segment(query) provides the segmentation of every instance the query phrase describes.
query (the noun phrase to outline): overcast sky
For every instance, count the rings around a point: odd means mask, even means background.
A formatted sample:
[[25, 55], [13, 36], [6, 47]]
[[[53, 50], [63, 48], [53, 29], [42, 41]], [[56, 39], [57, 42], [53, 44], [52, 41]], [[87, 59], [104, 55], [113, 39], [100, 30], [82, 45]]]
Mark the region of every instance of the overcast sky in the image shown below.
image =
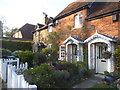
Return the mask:
[[3, 25], [7, 25], [10, 28], [15, 28], [15, 27], [19, 28], [25, 24], [28, 23], [33, 24], [42, 23], [42, 18], [43, 14], [41, 13], [45, 12], [49, 16], [54, 17], [59, 13], [69, 4], [74, 1], [76, 0], [0, 0], [0, 17], [4, 16], [5, 18], [6, 16], [6, 23]]

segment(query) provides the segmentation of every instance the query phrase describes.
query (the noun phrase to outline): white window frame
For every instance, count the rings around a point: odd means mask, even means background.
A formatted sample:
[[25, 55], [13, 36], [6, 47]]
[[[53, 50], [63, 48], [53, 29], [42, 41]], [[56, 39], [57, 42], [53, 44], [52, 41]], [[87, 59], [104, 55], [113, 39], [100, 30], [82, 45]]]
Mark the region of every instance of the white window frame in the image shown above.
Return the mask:
[[[61, 45], [59, 46], [59, 50], [60, 54], [59, 52], [59, 58], [60, 60], [64, 60], [65, 58], [65, 45]], [[62, 50], [62, 47], [64, 47], [64, 50]], [[62, 56], [63, 56], [63, 57], [62, 58]]]
[[82, 16], [84, 15], [80, 14], [78, 14], [74, 16], [74, 28], [81, 28], [83, 23], [82, 20], [83, 19]]

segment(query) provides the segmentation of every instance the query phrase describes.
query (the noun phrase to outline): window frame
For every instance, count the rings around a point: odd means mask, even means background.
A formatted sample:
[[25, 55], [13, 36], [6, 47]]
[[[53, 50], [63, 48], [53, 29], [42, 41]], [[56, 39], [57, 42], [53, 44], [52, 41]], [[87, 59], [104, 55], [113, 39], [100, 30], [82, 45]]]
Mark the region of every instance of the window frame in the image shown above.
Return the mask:
[[[74, 17], [74, 28], [81, 28], [83, 24], [83, 16], [81, 12], [80, 14], [76, 14]], [[77, 18], [77, 22], [76, 20]], [[76, 25], [77, 24], [79, 25]]]

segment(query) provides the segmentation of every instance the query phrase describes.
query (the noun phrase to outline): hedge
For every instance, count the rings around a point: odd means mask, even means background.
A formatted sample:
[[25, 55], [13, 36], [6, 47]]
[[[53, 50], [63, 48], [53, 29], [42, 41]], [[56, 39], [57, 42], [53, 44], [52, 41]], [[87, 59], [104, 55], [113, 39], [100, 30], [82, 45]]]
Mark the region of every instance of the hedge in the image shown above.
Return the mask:
[[0, 42], [2, 42], [2, 48], [9, 49], [10, 51], [21, 50], [25, 50], [23, 51], [28, 50], [32, 50], [32, 44], [31, 43], [33, 42], [29, 41], [24, 41], [16, 40], [12, 40], [0, 39]]

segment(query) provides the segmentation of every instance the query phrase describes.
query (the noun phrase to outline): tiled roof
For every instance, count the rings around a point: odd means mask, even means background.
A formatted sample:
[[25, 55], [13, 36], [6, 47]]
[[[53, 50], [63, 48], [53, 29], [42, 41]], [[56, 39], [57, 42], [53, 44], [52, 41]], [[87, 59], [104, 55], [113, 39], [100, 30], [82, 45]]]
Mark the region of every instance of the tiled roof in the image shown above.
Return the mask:
[[64, 14], [69, 13], [84, 6], [88, 4], [88, 2], [73, 2], [70, 4], [62, 11], [55, 17], [58, 17], [64, 15]]
[[119, 10], [120, 12], [120, 2], [94, 2], [92, 6], [91, 6], [89, 10], [89, 14], [88, 18], [94, 17], [100, 15], [108, 13], [114, 11]]
[[[118, 10], [119, 12], [120, 10], [120, 2], [73, 2], [70, 4], [62, 11], [54, 18], [57, 18], [63, 16], [65, 16], [65, 14], [67, 14], [66, 16], [71, 14], [72, 14], [71, 12], [77, 13], [73, 11], [77, 11], [77, 12], [81, 10], [83, 10], [79, 8], [81, 8], [86, 6], [86, 8], [82, 8], [84, 9], [88, 9], [88, 17], [86, 18], [89, 18], [104, 14], [114, 11]], [[70, 14], [68, 14], [69, 12]]]

